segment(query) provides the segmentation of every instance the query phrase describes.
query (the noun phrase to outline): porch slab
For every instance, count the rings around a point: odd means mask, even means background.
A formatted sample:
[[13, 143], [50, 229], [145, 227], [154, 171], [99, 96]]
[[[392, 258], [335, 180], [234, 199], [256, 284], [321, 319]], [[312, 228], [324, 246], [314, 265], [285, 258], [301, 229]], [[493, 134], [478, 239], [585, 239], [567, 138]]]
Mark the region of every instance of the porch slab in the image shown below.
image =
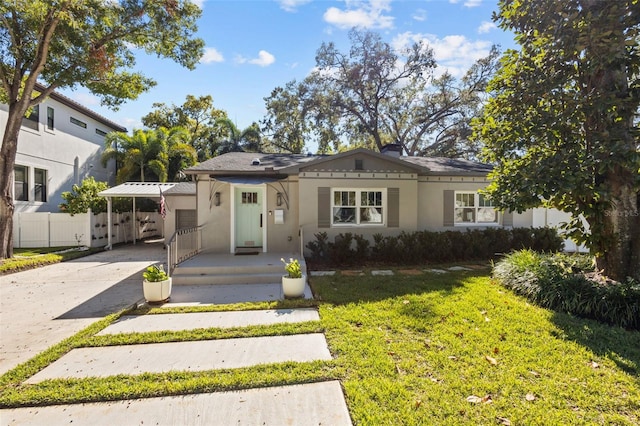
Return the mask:
[[[284, 296], [281, 283], [273, 284], [237, 284], [221, 285], [217, 284], [207, 285], [202, 284], [173, 286], [170, 301], [162, 306], [165, 307], [188, 306], [195, 306], [215, 304], [224, 304], [283, 300]], [[313, 295], [307, 282], [304, 295], [304, 299], [313, 299]]]
[[248, 367], [256, 365], [291, 361], [296, 362], [304, 362], [332, 359], [328, 349], [326, 339], [322, 333], [308, 334], [197, 341], [160, 343], [74, 349], [27, 380], [26, 383], [38, 383], [48, 379], [70, 378], [105, 377], [122, 374], [127, 375], [138, 375], [144, 373], [160, 373], [172, 371], [199, 371]]
[[269, 325], [281, 323], [295, 323], [309, 321], [319, 321], [319, 315], [317, 310], [312, 308], [301, 308], [299, 309], [288, 309], [245, 311], [211, 312], [147, 315], [131, 315], [123, 316], [116, 322], [101, 331], [98, 335], [105, 335], [123, 333], [137, 333], [159, 331], [174, 331], [213, 328], [224, 328], [241, 327], [257, 325]]
[[339, 381], [324, 382], [236, 391], [95, 403], [33, 407], [2, 410], [3, 424], [24, 426], [48, 424], [136, 425], [148, 424], [159, 425], [186, 425], [203, 426], [213, 424], [224, 426], [241, 425], [290, 425], [311, 426], [324, 425], [347, 426], [352, 424]]

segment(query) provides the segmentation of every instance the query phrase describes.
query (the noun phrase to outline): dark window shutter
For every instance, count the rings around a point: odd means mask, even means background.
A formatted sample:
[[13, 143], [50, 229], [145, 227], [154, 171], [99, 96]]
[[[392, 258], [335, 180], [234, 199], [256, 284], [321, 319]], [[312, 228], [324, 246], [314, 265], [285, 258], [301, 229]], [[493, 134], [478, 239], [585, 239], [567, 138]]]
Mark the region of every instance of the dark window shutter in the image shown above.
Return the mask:
[[505, 211], [503, 212], [503, 216], [502, 225], [505, 227], [512, 227], [513, 225], [513, 212], [511, 211]]
[[443, 226], [454, 226], [454, 214], [455, 192], [452, 190], [444, 190], [443, 205]]
[[387, 188], [387, 210], [388, 208], [387, 217], [388, 227], [399, 227], [399, 188]]
[[318, 187], [318, 228], [329, 228], [331, 224], [331, 205], [330, 196], [331, 192], [329, 187]]

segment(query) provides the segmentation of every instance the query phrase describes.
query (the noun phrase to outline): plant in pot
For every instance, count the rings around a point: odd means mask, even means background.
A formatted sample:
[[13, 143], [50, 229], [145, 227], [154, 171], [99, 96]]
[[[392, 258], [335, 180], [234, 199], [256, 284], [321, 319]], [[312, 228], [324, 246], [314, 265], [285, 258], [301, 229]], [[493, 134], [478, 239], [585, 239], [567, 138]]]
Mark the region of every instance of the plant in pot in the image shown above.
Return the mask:
[[153, 265], [148, 267], [143, 273], [143, 291], [145, 299], [148, 303], [161, 303], [169, 300], [172, 284], [171, 279], [164, 270], [162, 264], [158, 265]]
[[301, 266], [297, 259], [290, 258], [288, 263], [282, 257], [281, 261], [285, 264], [285, 271], [288, 273], [282, 277], [282, 287], [285, 298], [291, 298], [302, 297], [304, 294], [306, 280], [306, 276], [302, 274]]

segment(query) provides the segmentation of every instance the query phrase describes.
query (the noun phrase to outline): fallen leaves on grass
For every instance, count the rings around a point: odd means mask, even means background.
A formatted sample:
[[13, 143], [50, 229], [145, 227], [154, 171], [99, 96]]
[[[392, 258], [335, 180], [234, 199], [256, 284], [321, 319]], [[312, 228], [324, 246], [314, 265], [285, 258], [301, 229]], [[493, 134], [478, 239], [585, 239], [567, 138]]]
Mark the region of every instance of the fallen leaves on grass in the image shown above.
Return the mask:
[[493, 402], [491, 395], [487, 395], [483, 397], [480, 397], [475, 395], [471, 395], [466, 398], [468, 402], [476, 404], [480, 403], [489, 404]]
[[494, 358], [490, 356], [486, 355], [485, 354], [485, 359], [492, 365], [497, 365], [498, 363], [498, 361]]

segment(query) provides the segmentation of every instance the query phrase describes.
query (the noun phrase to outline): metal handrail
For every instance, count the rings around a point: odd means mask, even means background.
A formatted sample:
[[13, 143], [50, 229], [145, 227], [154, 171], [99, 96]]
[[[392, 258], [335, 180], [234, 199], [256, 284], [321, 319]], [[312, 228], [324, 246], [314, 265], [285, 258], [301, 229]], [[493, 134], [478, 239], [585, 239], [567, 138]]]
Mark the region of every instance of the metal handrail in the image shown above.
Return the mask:
[[205, 225], [198, 225], [200, 226], [177, 229], [166, 244], [167, 254], [167, 272], [169, 277], [177, 265], [197, 255], [202, 250], [202, 239], [201, 232]]

